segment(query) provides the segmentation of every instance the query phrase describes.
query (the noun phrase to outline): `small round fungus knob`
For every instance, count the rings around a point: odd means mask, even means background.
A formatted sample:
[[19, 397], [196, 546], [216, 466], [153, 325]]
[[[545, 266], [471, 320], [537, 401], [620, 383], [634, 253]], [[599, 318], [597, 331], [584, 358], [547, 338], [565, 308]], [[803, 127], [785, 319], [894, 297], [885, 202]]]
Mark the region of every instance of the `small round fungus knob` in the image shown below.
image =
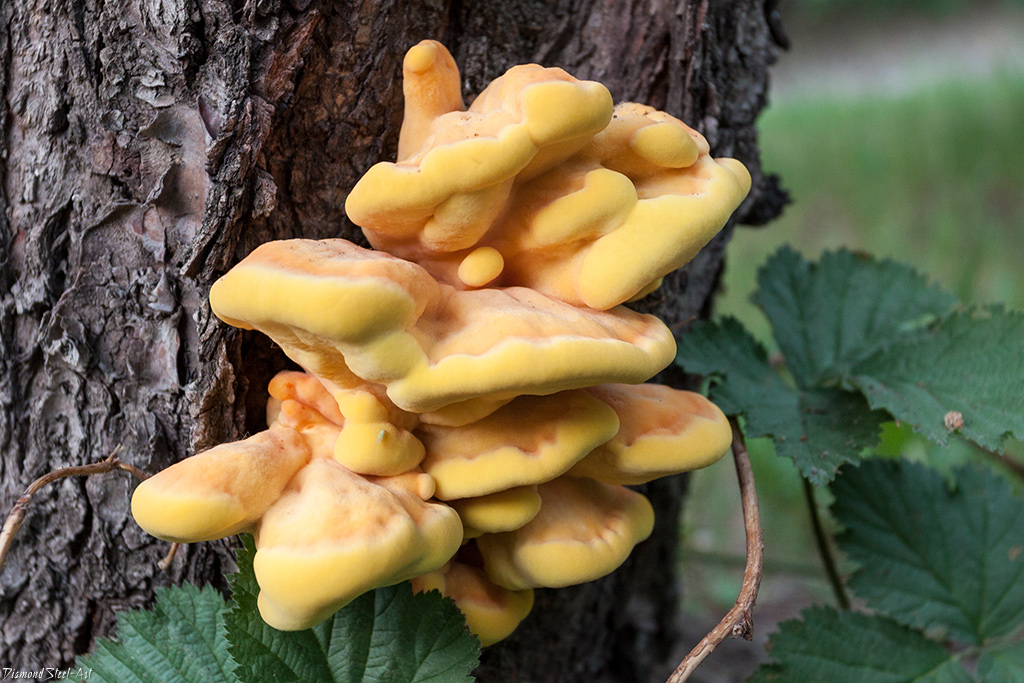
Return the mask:
[[423, 41], [410, 49], [407, 53], [404, 60], [404, 68], [414, 73], [421, 73], [433, 66], [437, 53], [437, 45], [431, 41]]
[[481, 287], [491, 282], [500, 275], [504, 267], [504, 260], [501, 254], [495, 249], [491, 247], [480, 247], [471, 252], [461, 263], [458, 269], [458, 276], [465, 285], [471, 287]]
[[659, 166], [667, 168], [683, 168], [693, 165], [697, 160], [699, 153], [698, 145], [682, 126], [667, 122], [662, 122], [642, 127], [634, 133], [629, 143], [630, 147], [641, 157]]

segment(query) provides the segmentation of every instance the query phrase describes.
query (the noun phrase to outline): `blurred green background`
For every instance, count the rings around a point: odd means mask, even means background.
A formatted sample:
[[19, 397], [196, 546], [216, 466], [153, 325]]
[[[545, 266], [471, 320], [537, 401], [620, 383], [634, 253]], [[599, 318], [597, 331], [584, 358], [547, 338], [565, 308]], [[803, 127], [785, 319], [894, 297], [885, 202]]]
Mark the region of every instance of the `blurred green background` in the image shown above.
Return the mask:
[[[827, 249], [845, 247], [908, 262], [970, 303], [1004, 302], [1014, 308], [1024, 307], [1024, 0], [980, 3], [951, 0], [793, 0], [781, 4], [782, 23], [793, 41], [774, 74], [769, 106], [758, 123], [765, 170], [778, 174], [793, 200], [780, 219], [761, 229], [738, 228], [729, 248], [717, 315], [735, 315], [771, 348], [769, 324], [749, 300], [760, 264], [783, 243], [814, 259]], [[770, 443], [759, 440], [750, 444], [765, 531], [766, 567], [755, 616], [755, 645], [725, 642], [691, 681], [736, 681], [750, 673], [777, 621], [794, 617], [812, 602], [834, 603], [813, 543], [801, 481], [788, 461], [775, 457]], [[684, 630], [694, 643], [733, 605], [744, 567], [744, 536], [734, 468], [730, 457], [692, 476], [683, 527]], [[891, 427], [885, 431], [884, 452], [946, 463], [979, 456], [963, 443], [941, 453], [907, 431]], [[1011, 444], [1011, 452], [1024, 457], [1022, 444]], [[826, 504], [827, 491], [818, 491], [819, 503]]]

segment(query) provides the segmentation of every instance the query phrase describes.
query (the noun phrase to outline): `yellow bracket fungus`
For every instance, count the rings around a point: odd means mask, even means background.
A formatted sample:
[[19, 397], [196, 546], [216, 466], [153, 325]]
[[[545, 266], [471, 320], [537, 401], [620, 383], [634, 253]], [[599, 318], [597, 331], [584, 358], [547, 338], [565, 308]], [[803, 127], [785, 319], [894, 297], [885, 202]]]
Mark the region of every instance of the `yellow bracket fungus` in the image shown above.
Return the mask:
[[503, 490], [483, 496], [446, 501], [459, 515], [465, 529], [467, 538], [476, 537], [484, 533], [497, 533], [521, 528], [536, 516], [541, 506], [541, 499], [536, 485], [528, 485]]
[[599, 311], [574, 307], [525, 288], [458, 291], [437, 282], [419, 266], [380, 252], [364, 250], [344, 240], [288, 240], [263, 244], [216, 283], [209, 294], [213, 310], [225, 323], [266, 333], [294, 360], [316, 376], [341, 384], [350, 383], [353, 374], [364, 380], [386, 385], [389, 398], [402, 409], [419, 413], [478, 398], [491, 402], [523, 394], [544, 394], [607, 382], [642, 382], [666, 366], [674, 357], [675, 343], [670, 331], [656, 318], [623, 309]]
[[676, 118], [643, 105], [627, 102], [613, 108], [607, 90], [599, 84], [575, 79], [561, 70], [518, 65], [493, 82], [463, 112], [458, 68], [443, 45], [426, 40], [409, 51], [405, 65], [406, 108], [397, 163], [379, 162], [355, 185], [346, 202], [346, 211], [375, 247], [419, 263], [441, 281], [456, 287], [525, 286], [575, 305], [608, 310], [654, 288], [661, 277], [685, 264], [719, 231], [750, 189], [750, 176], [741, 163], [732, 159], [711, 159], [706, 139]]
[[742, 164], [731, 159], [712, 160], [705, 139], [676, 119], [647, 107], [629, 103], [617, 106], [611, 123], [579, 155], [543, 176], [521, 186], [497, 247], [506, 257], [505, 282], [534, 288], [566, 301], [603, 310], [632, 299], [668, 273], [687, 263], [723, 226], [750, 189], [750, 176]]
[[457, 514], [446, 506], [428, 502], [403, 482], [394, 482], [386, 478], [362, 478], [332, 460], [318, 459], [298, 472], [276, 503], [264, 514], [256, 530], [255, 574], [261, 589], [258, 602], [261, 614], [270, 626], [284, 630], [302, 630], [322, 621], [360, 594], [379, 586], [390, 585], [437, 569], [450, 559], [462, 542], [462, 527]]
[[439, 571], [412, 579], [413, 591], [420, 592], [435, 590], [452, 599], [463, 614], [471, 631], [480, 639], [482, 645], [487, 646], [499, 641], [510, 635], [531, 610], [534, 602], [534, 591], [530, 589], [510, 591], [492, 583], [481, 569], [454, 560]]
[[562, 587], [587, 582], [606, 575], [623, 563], [635, 545], [649, 536], [653, 528], [654, 516], [653, 509], [645, 497], [624, 487], [607, 485], [589, 479], [562, 477], [538, 486], [542, 501], [540, 512], [525, 526], [510, 532], [483, 535], [474, 540], [483, 555], [485, 571], [493, 583], [510, 590], [543, 587]]
[[506, 637], [531, 611], [534, 587], [560, 587], [593, 580], [613, 571], [652, 530], [653, 510], [645, 497], [622, 486], [708, 465], [728, 450], [731, 430], [722, 412], [700, 395], [643, 383], [672, 361], [674, 338], [661, 320], [619, 306], [656, 290], [665, 275], [687, 262], [721, 228], [749, 189], [750, 176], [738, 161], [713, 158], [703, 136], [666, 113], [631, 102], [614, 107], [607, 88], [537, 64], [513, 67], [464, 107], [457, 65], [442, 44], [426, 40], [408, 51], [404, 64], [405, 115], [395, 163], [378, 163], [352, 188], [345, 209], [379, 251], [365, 250], [344, 240], [289, 240], [262, 245], [216, 283], [209, 294], [213, 312], [230, 325], [262, 331], [306, 371], [280, 372], [268, 386], [267, 431], [187, 458], [139, 485], [131, 502], [137, 523], [156, 536], [182, 542], [210, 540], [245, 531], [254, 532], [260, 613], [276, 629], [303, 629], [320, 622], [364, 591], [410, 579], [418, 591], [437, 589], [453, 599], [485, 646]]
[[443, 500], [481, 496], [516, 487], [549, 481], [566, 471], [596, 447], [612, 438], [620, 427], [614, 409], [580, 389], [543, 397], [521, 396], [490, 415], [468, 425], [455, 428], [427, 425], [420, 426], [418, 433], [426, 448], [427, 454], [422, 465], [424, 471], [432, 475], [437, 483], [437, 496]]
[[613, 438], [597, 448], [572, 467], [569, 475], [587, 477], [609, 484], [641, 484], [661, 477], [702, 468], [714, 463], [728, 451], [731, 445], [732, 433], [728, 420], [719, 408], [699, 394], [654, 384], [630, 385], [608, 384], [586, 390], [613, 408], [618, 416], [621, 427]]
[[224, 444], [175, 464], [140, 484], [132, 495], [132, 513], [137, 523], [152, 535], [174, 542], [192, 542], [216, 539], [250, 530], [279, 496], [289, 481], [310, 460], [310, 450], [300, 435], [290, 428], [265, 431], [241, 442]]
[[599, 83], [577, 80], [560, 69], [546, 69], [536, 65], [517, 66], [490, 84], [466, 111], [462, 111], [459, 73], [450, 54], [439, 42], [425, 41], [411, 49], [404, 63], [405, 121], [400, 137], [399, 163], [380, 162], [369, 169], [349, 195], [345, 208], [351, 220], [364, 227], [373, 246], [418, 261], [408, 250], [426, 249], [450, 252], [471, 247], [483, 235], [505, 207], [515, 178], [530, 166], [551, 165], [572, 152], [605, 127], [612, 114], [612, 99], [606, 88]]

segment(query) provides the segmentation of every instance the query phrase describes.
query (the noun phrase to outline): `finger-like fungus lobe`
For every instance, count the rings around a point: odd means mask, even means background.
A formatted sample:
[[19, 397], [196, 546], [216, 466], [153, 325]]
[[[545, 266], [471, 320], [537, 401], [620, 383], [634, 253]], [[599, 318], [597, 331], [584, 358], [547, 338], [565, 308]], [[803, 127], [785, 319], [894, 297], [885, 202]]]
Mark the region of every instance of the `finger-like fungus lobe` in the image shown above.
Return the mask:
[[347, 215], [363, 229], [372, 246], [418, 263], [440, 279], [456, 287], [525, 286], [574, 305], [607, 310], [655, 288], [663, 276], [688, 262], [722, 227], [750, 189], [750, 175], [742, 164], [732, 159], [712, 159], [705, 138], [669, 114], [630, 102], [613, 107], [609, 91], [599, 83], [577, 80], [560, 69], [528, 65], [513, 68], [490, 84], [465, 111], [459, 91], [459, 73], [446, 49], [436, 42], [426, 41], [410, 50], [405, 63], [406, 117], [397, 161], [376, 163], [355, 186], [346, 201]]
[[345, 209], [379, 251], [365, 250], [344, 240], [292, 240], [263, 244], [214, 285], [210, 297], [212, 309], [226, 323], [268, 334], [304, 371], [282, 371], [268, 385], [267, 430], [183, 460], [139, 485], [132, 499], [133, 516], [150, 534], [180, 542], [210, 540], [246, 531], [255, 534], [259, 610], [271, 626], [292, 630], [314, 626], [366, 590], [411, 579], [416, 590], [438, 590], [455, 601], [484, 645], [506, 638], [533, 607], [533, 589], [587, 582], [613, 571], [651, 531], [654, 511], [642, 494], [625, 487], [711, 464], [729, 448], [730, 428], [722, 412], [700, 395], [643, 383], [671, 362], [676, 348], [663, 322], [621, 306], [657, 288], [663, 276], [687, 262], [722, 226], [749, 189], [749, 176], [739, 161], [711, 158], [705, 138], [670, 115], [634, 103], [614, 105], [605, 86], [533, 64], [512, 68], [465, 108], [456, 64], [443, 45], [427, 40], [409, 50], [404, 66], [406, 105], [397, 162], [376, 164], [351, 191]]

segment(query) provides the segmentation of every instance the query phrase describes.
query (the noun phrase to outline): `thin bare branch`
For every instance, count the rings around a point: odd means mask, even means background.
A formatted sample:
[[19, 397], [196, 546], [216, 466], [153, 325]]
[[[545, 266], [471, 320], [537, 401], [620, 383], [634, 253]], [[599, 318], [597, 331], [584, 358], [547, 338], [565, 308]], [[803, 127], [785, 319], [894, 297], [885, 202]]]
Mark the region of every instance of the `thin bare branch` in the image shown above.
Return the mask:
[[677, 333], [697, 319], [696, 316], [691, 316], [683, 320], [678, 321], [668, 326], [673, 333]]
[[168, 571], [181, 545], [179, 542], [172, 542], [169, 547], [167, 555], [158, 563], [158, 567], [164, 572]]
[[746, 536], [746, 567], [740, 592], [735, 605], [684, 659], [668, 679], [666, 683], [680, 683], [687, 680], [690, 675], [715, 648], [728, 637], [741, 637], [751, 641], [753, 632], [753, 617], [752, 612], [760, 585], [763, 569], [763, 539], [758, 502], [750, 460], [742, 433], [734, 418], [731, 422], [733, 434], [732, 447], [739, 483]]
[[824, 530], [820, 517], [815, 499], [812, 485], [807, 479], [803, 479], [803, 486], [813, 532], [822, 562], [839, 607], [845, 610], [849, 609], [851, 605], [849, 597], [838, 571], [836, 563], [829, 539]]
[[978, 447], [984, 454], [995, 462], [1001, 465], [1012, 472], [1021, 479], [1024, 479], [1024, 464], [1005, 453], [1002, 453]]
[[14, 538], [26, 515], [28, 506], [33, 496], [46, 485], [70, 476], [85, 476], [106, 473], [117, 470], [129, 472], [140, 480], [145, 480], [150, 476], [134, 466], [116, 459], [123, 447], [118, 446], [108, 457], [99, 462], [88, 465], [62, 468], [48, 473], [35, 480], [15, 503], [0, 532], [0, 568], [1, 570]]

